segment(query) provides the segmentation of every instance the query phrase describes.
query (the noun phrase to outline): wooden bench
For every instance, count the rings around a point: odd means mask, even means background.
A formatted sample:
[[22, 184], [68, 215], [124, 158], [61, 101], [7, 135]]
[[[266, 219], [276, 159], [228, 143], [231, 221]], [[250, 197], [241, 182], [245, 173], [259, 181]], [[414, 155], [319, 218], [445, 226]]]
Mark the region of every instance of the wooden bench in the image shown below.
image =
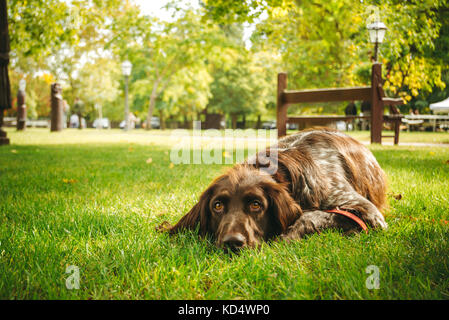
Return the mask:
[[[399, 143], [399, 137], [400, 125], [403, 117], [396, 106], [404, 103], [401, 98], [398, 99], [386, 97], [382, 87], [381, 70], [381, 63], [374, 63], [372, 69], [372, 79], [370, 87], [337, 88], [327, 89], [301, 90], [287, 90], [287, 73], [278, 73], [277, 104], [277, 119], [278, 137], [285, 136], [287, 123], [298, 123], [305, 120], [319, 122], [328, 121], [358, 119], [370, 119], [371, 123], [371, 143], [381, 143], [383, 137], [393, 137], [395, 145]], [[371, 116], [329, 116], [307, 117], [288, 117], [287, 113], [289, 105], [296, 103], [331, 102], [336, 101], [371, 101]], [[389, 122], [393, 124], [394, 136], [382, 136], [383, 122]], [[390, 110], [390, 115], [384, 115], [384, 106], [389, 106]]]

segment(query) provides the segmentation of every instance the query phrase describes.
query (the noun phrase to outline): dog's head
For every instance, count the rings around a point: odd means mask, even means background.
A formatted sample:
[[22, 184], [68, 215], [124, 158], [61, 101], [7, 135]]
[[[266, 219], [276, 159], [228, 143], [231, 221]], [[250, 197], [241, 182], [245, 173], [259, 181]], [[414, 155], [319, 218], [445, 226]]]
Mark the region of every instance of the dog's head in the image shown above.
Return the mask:
[[213, 236], [217, 245], [231, 251], [236, 251], [246, 246], [256, 246], [264, 240], [268, 240], [284, 232], [301, 214], [301, 208], [290, 195], [285, 184], [276, 182], [269, 174], [248, 165], [240, 165], [233, 168], [227, 173], [219, 177], [204, 191], [196, 205], [173, 227], [169, 231], [174, 234], [182, 229], [194, 229], [199, 225], [200, 234]]

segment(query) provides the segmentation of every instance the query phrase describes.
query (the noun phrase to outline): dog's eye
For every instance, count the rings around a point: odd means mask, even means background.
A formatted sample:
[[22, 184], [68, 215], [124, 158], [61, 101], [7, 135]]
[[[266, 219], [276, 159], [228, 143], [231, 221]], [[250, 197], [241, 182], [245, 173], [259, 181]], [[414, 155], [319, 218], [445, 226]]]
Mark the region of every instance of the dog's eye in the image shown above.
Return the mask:
[[214, 210], [220, 212], [218, 211], [222, 211], [224, 208], [224, 206], [222, 202], [220, 201], [215, 201], [213, 205]]
[[260, 201], [256, 200], [255, 200], [250, 203], [250, 209], [253, 211], [257, 211], [261, 209], [261, 205]]

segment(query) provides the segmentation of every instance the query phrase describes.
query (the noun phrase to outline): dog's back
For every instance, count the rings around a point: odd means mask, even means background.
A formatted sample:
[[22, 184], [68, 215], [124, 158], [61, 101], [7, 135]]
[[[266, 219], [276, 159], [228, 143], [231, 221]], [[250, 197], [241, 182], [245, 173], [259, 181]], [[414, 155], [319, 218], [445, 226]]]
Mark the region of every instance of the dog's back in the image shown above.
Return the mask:
[[310, 159], [318, 169], [308, 174], [317, 175], [315, 178], [321, 181], [316, 187], [320, 184], [324, 183], [325, 187], [332, 195], [332, 190], [342, 190], [346, 188], [348, 184], [358, 193], [370, 201], [381, 211], [386, 207], [386, 189], [387, 187], [385, 175], [374, 156], [366, 147], [356, 140], [340, 132], [329, 129], [314, 129], [303, 131], [280, 139], [278, 145], [279, 153], [295, 151], [298, 157]]

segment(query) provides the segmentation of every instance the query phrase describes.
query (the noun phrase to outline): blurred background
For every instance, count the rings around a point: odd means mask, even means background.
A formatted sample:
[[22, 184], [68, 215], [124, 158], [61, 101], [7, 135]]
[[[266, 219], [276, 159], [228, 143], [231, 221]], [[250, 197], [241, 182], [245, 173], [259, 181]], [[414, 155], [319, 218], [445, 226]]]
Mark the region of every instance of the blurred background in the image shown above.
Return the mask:
[[[25, 80], [28, 126], [47, 126], [50, 118], [50, 84], [57, 82], [61, 85], [64, 104], [65, 127], [79, 127], [79, 114], [83, 127], [124, 128], [127, 107], [131, 128], [191, 128], [192, 120], [213, 121], [221, 127], [236, 128], [274, 128], [277, 72], [284, 71], [289, 73], [289, 89], [321, 88], [369, 85], [374, 46], [370, 43], [367, 25], [374, 19], [380, 19], [388, 28], [379, 50], [379, 60], [383, 65], [384, 88], [388, 96], [403, 98], [405, 105], [400, 106], [402, 113], [432, 113], [428, 104], [446, 99], [449, 95], [449, 5], [447, 1], [372, 1], [328, 0], [300, 1], [291, 0], [205, 1], [182, 1], [106, 0], [102, 1], [36, 0], [9, 0], [8, 5], [9, 29], [11, 41], [10, 76], [14, 107], [5, 114], [5, 126], [11, 125], [17, 114], [17, 94], [20, 80]], [[347, 103], [321, 103], [292, 107], [289, 112], [300, 115], [344, 114]], [[358, 101], [355, 105], [360, 113], [361, 106]]]

